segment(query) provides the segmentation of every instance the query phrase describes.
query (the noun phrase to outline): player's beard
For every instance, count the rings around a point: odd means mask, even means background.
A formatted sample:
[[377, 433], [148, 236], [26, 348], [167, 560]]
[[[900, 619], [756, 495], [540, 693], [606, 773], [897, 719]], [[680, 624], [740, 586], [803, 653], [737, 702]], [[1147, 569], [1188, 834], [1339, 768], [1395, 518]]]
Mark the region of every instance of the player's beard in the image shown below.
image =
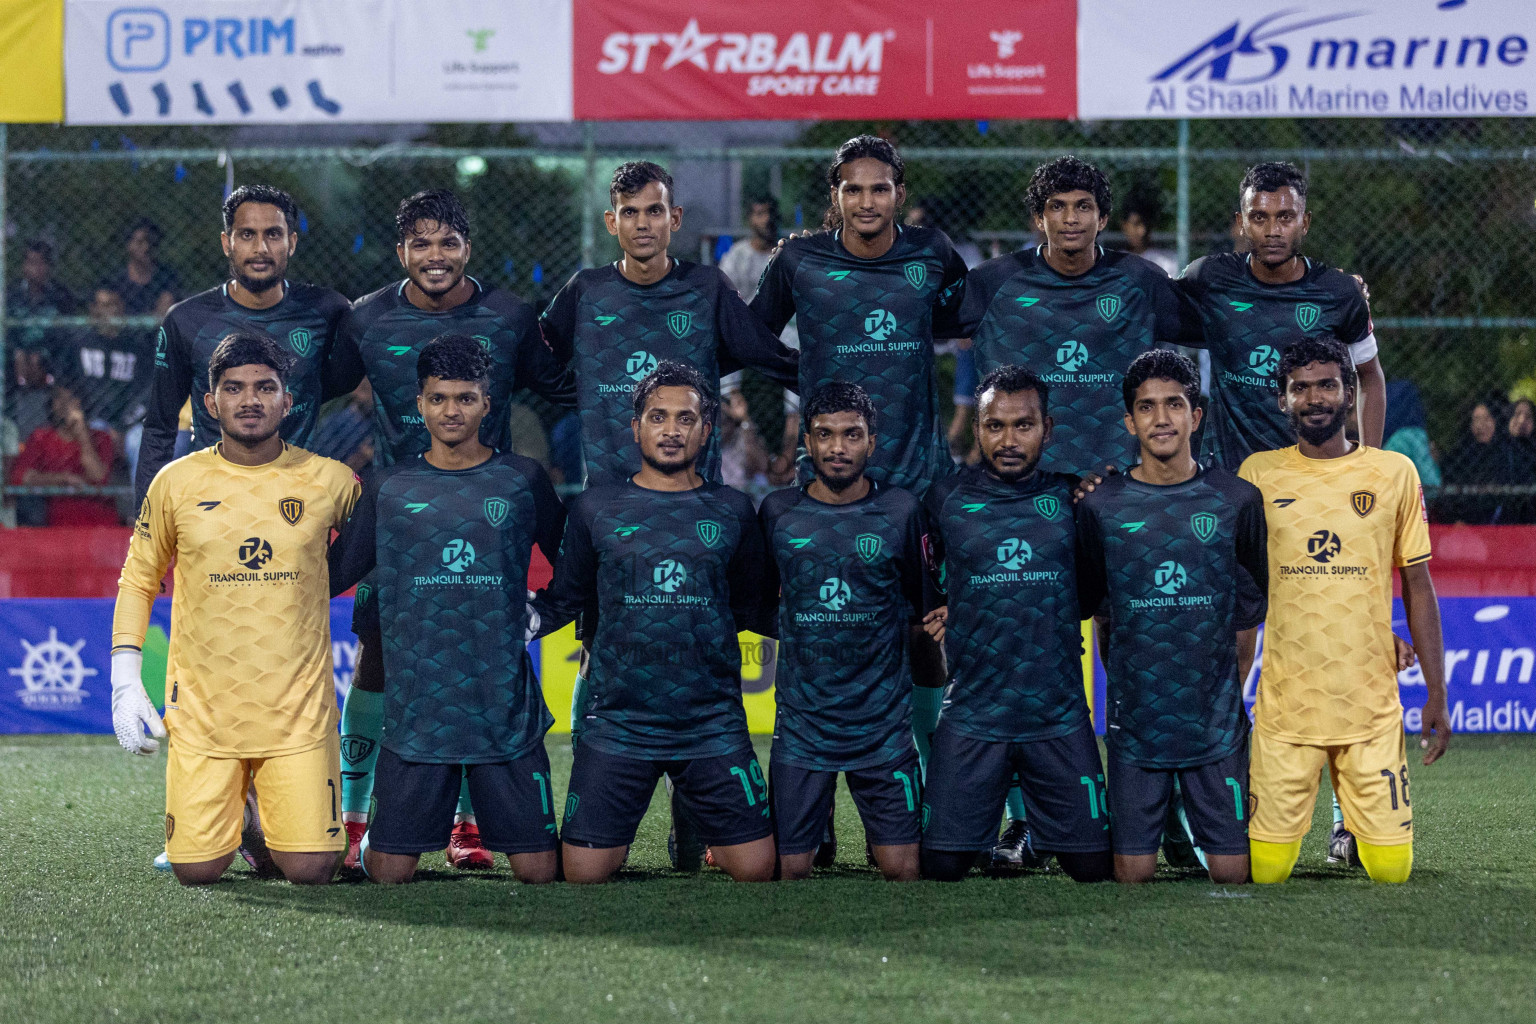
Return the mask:
[[1004, 472], [989, 458], [983, 453], [983, 461], [989, 473], [1005, 483], [1014, 484], [1030, 476], [1038, 465], [1040, 459], [1038, 453], [1034, 459], [1026, 462], [1022, 470], [1015, 472]]
[[842, 475], [835, 476], [829, 475], [818, 468], [816, 474], [825, 487], [834, 493], [841, 493], [856, 484], [864, 475], [865, 462], [856, 464], [851, 463], [843, 471]]
[[1314, 446], [1321, 446], [1336, 436], [1344, 427], [1351, 409], [1347, 403], [1337, 408], [1324, 427], [1312, 427], [1303, 420], [1303, 411], [1292, 410], [1289, 417], [1293, 429], [1298, 437]]
[[670, 476], [686, 473], [697, 461], [698, 452], [696, 451], [692, 457], [686, 457], [674, 463], [665, 463], [651, 456], [642, 449], [641, 456], [642, 460], [646, 465], [660, 473]]
[[269, 278], [262, 279], [249, 277], [242, 273], [239, 267], [234, 261], [229, 261], [229, 275], [245, 290], [254, 295], [260, 295], [279, 285], [283, 279], [286, 272], [286, 266], [278, 268], [274, 263], [274, 271]]

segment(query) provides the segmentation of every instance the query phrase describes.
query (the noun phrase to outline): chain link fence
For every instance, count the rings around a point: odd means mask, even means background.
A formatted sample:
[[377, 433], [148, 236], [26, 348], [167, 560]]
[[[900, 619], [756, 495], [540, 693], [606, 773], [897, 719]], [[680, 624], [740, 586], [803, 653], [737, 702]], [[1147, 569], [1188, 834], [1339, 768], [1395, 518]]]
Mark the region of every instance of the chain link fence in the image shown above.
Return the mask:
[[[1099, 164], [1112, 178], [1116, 206], [1104, 244], [1127, 247], [1122, 215], [1134, 211], [1174, 269], [1205, 253], [1232, 248], [1238, 182], [1247, 166], [1262, 159], [1293, 159], [1311, 176], [1309, 254], [1366, 279], [1389, 385], [1388, 444], [1416, 459], [1439, 521], [1536, 522], [1536, 456], [1529, 399], [1536, 395], [1536, 121], [1511, 119], [1396, 121], [1360, 120], [1172, 122], [893, 122], [758, 126], [746, 142], [738, 125], [428, 126], [404, 143], [262, 147], [238, 129], [157, 128], [109, 138], [99, 130], [12, 126], [0, 149], [0, 218], [6, 300], [0, 336], [6, 374], [0, 425], [5, 509], [25, 523], [46, 522], [51, 497], [92, 496], [105, 514], [121, 515], [156, 326], [167, 297], [181, 298], [224, 280], [218, 204], [233, 184], [264, 181], [291, 191], [304, 213], [290, 276], [328, 285], [354, 299], [398, 278], [392, 214], [400, 198], [425, 187], [453, 187], [470, 208], [473, 227], [472, 275], [542, 307], [575, 269], [616, 258], [617, 248], [602, 226], [608, 176], [622, 160], [651, 157], [671, 167], [686, 214], [673, 252], [713, 263], [746, 234], [745, 211], [752, 198], [775, 197], [785, 232], [819, 226], [828, 201], [824, 172], [835, 145], [864, 130], [889, 136], [907, 159], [908, 215], [947, 230], [971, 259], [987, 258], [1034, 242], [1022, 201], [1029, 174], [1042, 161], [1069, 151]], [[100, 486], [67, 476], [15, 473], [38, 430], [66, 422], [69, 404], [57, 387], [72, 391], [108, 466]], [[522, 426], [528, 451], [559, 465], [571, 431], [561, 412], [530, 398]], [[743, 387], [751, 419], [769, 452], [778, 450], [786, 415], [780, 393], [749, 373]], [[949, 413], [954, 356], [940, 356], [941, 399]]]

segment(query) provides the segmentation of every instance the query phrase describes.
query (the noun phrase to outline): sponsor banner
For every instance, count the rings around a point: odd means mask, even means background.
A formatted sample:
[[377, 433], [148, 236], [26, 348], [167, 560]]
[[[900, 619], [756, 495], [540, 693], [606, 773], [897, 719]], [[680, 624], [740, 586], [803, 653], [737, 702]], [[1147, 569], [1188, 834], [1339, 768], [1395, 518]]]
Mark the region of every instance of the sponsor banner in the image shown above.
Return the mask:
[[661, 0], [575, 0], [574, 99], [576, 118], [607, 120], [660, 119], [1072, 118], [1076, 111], [1076, 0], [980, 0], [967, 4], [945, 4], [932, 0], [854, 0], [834, 4], [797, 0], [771, 4]]
[[1536, 4], [1525, 2], [1466, 3], [1455, 0], [1305, 0], [1235, 3], [1230, 0], [1181, 0], [1177, 17], [1169, 17], [1168, 5], [1140, 0], [1080, 0], [1079, 118], [1362, 117], [1529, 116], [1536, 84]]
[[63, 72], [61, 59], [63, 27], [63, 0], [0, 0], [0, 67], [5, 71], [0, 77], [0, 123], [56, 122], [63, 120]]
[[[110, 705], [110, 645], [114, 599], [0, 599], [0, 708], [0, 733], [113, 733]], [[571, 625], [529, 646], [543, 684], [546, 701], [555, 719], [554, 733], [569, 733], [571, 697], [580, 651]], [[743, 656], [742, 687], [750, 730], [755, 733], [772, 733], [774, 717], [774, 642], [745, 633], [740, 636]], [[144, 683], [154, 704], [163, 709], [170, 623], [170, 599], [156, 600], [144, 647]], [[357, 641], [351, 630], [352, 598], [337, 598], [329, 604], [336, 695], [339, 703], [349, 689], [356, 663]]]
[[139, 4], [129, 0], [67, 0], [64, 40], [67, 121], [76, 124], [165, 124], [447, 121], [570, 120], [571, 0], [349, 0], [257, 0], [236, 4], [221, 0], [165, 0]]

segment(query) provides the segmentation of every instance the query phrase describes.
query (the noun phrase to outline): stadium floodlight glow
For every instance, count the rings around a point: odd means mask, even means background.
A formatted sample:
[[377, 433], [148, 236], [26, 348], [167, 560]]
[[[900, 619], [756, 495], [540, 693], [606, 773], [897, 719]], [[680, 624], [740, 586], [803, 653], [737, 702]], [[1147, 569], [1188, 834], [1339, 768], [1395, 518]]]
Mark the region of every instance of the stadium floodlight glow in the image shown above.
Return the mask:
[[473, 179], [485, 173], [488, 168], [487, 162], [483, 157], [476, 155], [467, 155], [458, 159], [456, 163], [456, 174], [458, 183], [462, 188], [472, 183]]

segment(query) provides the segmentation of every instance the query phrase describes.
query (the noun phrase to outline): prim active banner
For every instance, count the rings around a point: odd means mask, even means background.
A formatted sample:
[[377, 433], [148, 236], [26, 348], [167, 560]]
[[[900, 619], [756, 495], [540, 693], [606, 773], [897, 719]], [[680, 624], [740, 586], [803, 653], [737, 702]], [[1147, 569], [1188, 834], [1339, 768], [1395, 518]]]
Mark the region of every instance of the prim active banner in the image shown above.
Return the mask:
[[571, 0], [178, 0], [67, 0], [64, 39], [66, 118], [72, 124], [166, 124], [448, 121], [559, 121], [571, 118]]
[[1070, 118], [1075, 116], [1076, 0], [976, 0], [963, 4], [921, 0], [782, 0], [769, 4], [729, 0], [574, 0], [574, 115], [580, 119], [630, 119]]
[[[111, 599], [9, 599], [0, 604], [0, 733], [111, 733], [110, 692]], [[1536, 732], [1536, 598], [1481, 598], [1441, 598], [1452, 727], [1464, 732]], [[558, 732], [568, 732], [570, 699], [580, 650], [572, 627], [529, 645]], [[770, 734], [774, 717], [773, 642], [743, 633], [742, 692], [751, 731]], [[169, 600], [156, 601], [144, 650], [144, 681], [157, 707], [163, 705], [170, 611]], [[331, 602], [331, 629], [338, 701], [351, 685], [357, 644], [350, 630], [351, 598]], [[1398, 676], [1406, 730], [1418, 731], [1426, 690], [1416, 667]], [[1100, 733], [1104, 729], [1103, 669], [1095, 661], [1087, 687]], [[1406, 636], [1401, 603], [1394, 603], [1394, 629]], [[1246, 695], [1251, 708], [1257, 685], [1257, 671], [1247, 680]]]
[[1081, 0], [1079, 7], [1079, 118], [1362, 117], [1531, 116], [1536, 36], [1536, 4], [1525, 0], [1181, 0], [1176, 5], [1153, 0]]

